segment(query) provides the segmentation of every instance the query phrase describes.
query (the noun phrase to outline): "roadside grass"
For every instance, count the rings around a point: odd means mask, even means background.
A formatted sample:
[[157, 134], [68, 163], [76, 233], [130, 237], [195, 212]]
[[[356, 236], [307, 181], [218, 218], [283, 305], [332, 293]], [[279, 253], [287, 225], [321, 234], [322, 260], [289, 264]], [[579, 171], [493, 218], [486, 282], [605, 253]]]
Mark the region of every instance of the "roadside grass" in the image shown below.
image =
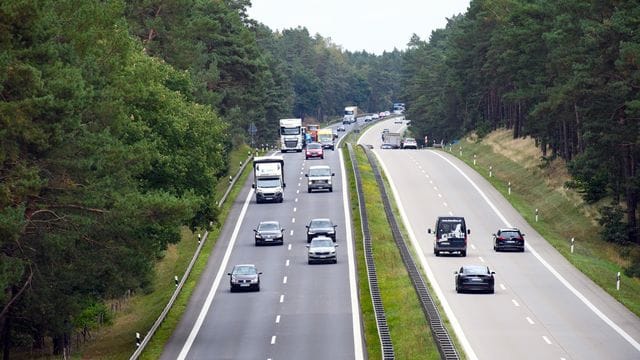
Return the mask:
[[[623, 270], [630, 260], [622, 254], [631, 249], [602, 241], [599, 236], [600, 228], [596, 221], [597, 212], [594, 207], [584, 203], [574, 191], [564, 188], [564, 182], [569, 179], [563, 162], [555, 161], [541, 168], [540, 154], [531, 141], [528, 146], [521, 140], [512, 140], [509, 131], [502, 130], [491, 134], [481, 141], [471, 137], [464, 139], [452, 147], [451, 153], [462, 160], [487, 179], [519, 212], [529, 224], [577, 268], [638, 316], [640, 316], [640, 279], [626, 276]], [[616, 290], [616, 273], [621, 271], [621, 282], [620, 291]], [[575, 238], [574, 254], [570, 252], [571, 238]], [[508, 194], [508, 182], [511, 182], [511, 195]], [[538, 209], [538, 223], [535, 219], [535, 209]], [[492, 177], [489, 177], [489, 166], [492, 166]], [[472, 164], [476, 154], [476, 166]]]
[[[131, 297], [119, 312], [114, 315], [113, 324], [99, 330], [93, 340], [84, 345], [78, 353], [74, 354], [74, 358], [93, 359], [128, 359], [135, 350], [135, 332], [140, 332], [142, 336], [149, 330], [169, 300], [175, 288], [174, 275], [181, 277], [189, 263], [197, 246], [197, 234], [185, 228], [182, 231], [182, 239], [178, 244], [172, 245], [168, 248], [163, 259], [156, 264], [156, 271], [151, 292], [146, 294], [140, 293]], [[161, 355], [164, 345], [168, 340], [187, 306], [188, 301], [204, 269], [221, 229], [221, 225], [214, 224], [188, 279], [169, 314], [148, 345], [141, 357], [143, 359], [157, 359]], [[240, 161], [246, 161], [250, 148], [245, 146], [231, 153], [229, 174], [233, 176], [241, 167]], [[229, 195], [229, 199], [235, 199], [250, 172], [247, 167]], [[220, 208], [219, 223], [224, 224], [233, 203], [228, 201]], [[216, 188], [216, 202], [221, 198], [228, 185], [228, 181], [221, 181]]]
[[[369, 219], [370, 232], [372, 236], [374, 258], [382, 298], [396, 357], [402, 359], [439, 359], [440, 355], [436, 346], [426, 319], [392, 236], [383, 208], [382, 202], [376, 182], [366, 156], [361, 148], [357, 147], [356, 154], [362, 178]], [[370, 358], [380, 358], [379, 342], [373, 310], [371, 307], [370, 324], [365, 323], [365, 328], [371, 328], [373, 335], [367, 335], [367, 345]], [[362, 248], [362, 238], [360, 233], [358, 248], [359, 267], [361, 292], [361, 302], [365, 296], [370, 304], [370, 293], [363, 291], [364, 285], [368, 281]], [[358, 212], [357, 206], [357, 199], [352, 194], [353, 212]], [[373, 341], [377, 343], [378, 353], [374, 353], [371, 349]], [[355, 186], [350, 190], [355, 194]]]

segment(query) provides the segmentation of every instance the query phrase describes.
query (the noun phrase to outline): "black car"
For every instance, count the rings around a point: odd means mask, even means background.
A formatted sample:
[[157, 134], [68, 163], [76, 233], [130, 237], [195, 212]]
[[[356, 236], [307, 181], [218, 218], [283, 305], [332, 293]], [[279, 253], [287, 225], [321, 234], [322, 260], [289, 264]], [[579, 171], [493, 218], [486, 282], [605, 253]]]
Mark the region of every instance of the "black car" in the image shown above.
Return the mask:
[[330, 219], [326, 218], [320, 218], [316, 219], [312, 219], [307, 227], [307, 243], [311, 242], [312, 239], [319, 236], [326, 236], [330, 238], [335, 242], [336, 240], [336, 229], [337, 225], [334, 225]]
[[228, 273], [230, 277], [230, 288], [231, 292], [239, 290], [249, 290], [260, 291], [260, 276], [263, 272], [258, 272], [256, 266], [252, 264], [241, 264], [233, 266], [232, 272]]
[[479, 265], [467, 265], [462, 267], [457, 271], [455, 273], [455, 288], [457, 293], [461, 293], [465, 291], [482, 291], [490, 293], [494, 293], [494, 285], [495, 281], [494, 276], [495, 272], [491, 271], [487, 266]]
[[495, 251], [506, 250], [513, 250], [521, 252], [525, 252], [525, 245], [524, 234], [521, 233], [519, 229], [515, 228], [505, 228], [497, 230], [497, 233], [493, 234], [493, 248]]
[[282, 245], [283, 243], [284, 235], [283, 237], [284, 228], [281, 227], [278, 221], [261, 221], [256, 229], [253, 230], [255, 234], [255, 246], [266, 244], [278, 244]]

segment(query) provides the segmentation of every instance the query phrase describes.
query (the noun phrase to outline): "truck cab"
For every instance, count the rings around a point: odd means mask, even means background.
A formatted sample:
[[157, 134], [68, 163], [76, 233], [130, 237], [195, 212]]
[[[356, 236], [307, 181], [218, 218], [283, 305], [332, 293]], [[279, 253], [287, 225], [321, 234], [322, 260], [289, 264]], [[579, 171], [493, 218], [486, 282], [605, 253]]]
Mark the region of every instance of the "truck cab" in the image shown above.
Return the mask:
[[282, 203], [283, 201], [284, 189], [286, 185], [284, 181], [284, 160], [282, 156], [274, 156], [270, 157], [255, 157], [253, 161], [254, 179], [252, 186], [255, 190], [256, 200], [257, 203], [261, 203], [267, 201], [278, 202]]
[[293, 151], [301, 152], [303, 148], [304, 144], [304, 135], [302, 127], [302, 120], [298, 118], [299, 119], [280, 119], [280, 136], [281, 150], [282, 152]]

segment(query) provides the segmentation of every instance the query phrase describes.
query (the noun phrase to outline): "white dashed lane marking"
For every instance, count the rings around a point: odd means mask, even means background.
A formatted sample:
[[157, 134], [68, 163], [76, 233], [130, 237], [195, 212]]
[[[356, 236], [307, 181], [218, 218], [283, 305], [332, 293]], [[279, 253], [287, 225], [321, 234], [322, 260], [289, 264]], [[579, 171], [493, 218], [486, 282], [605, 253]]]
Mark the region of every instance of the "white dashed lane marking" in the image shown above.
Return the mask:
[[279, 302], [282, 303], [284, 302], [284, 295], [283, 293], [280, 297], [280, 298]]
[[552, 343], [546, 336], [542, 336], [543, 340], [549, 345], [553, 344]]
[[292, 245], [290, 244], [288, 244], [288, 250], [291, 250]]
[[293, 209], [293, 212], [296, 212], [297, 210], [297, 209], [295, 206]]
[[276, 324], [280, 323], [281, 316], [279, 315], [277, 315], [276, 318], [275, 322]]
[[506, 288], [504, 284], [500, 284], [499, 286], [500, 286], [502, 290], [506, 290]]
[[283, 280], [283, 284], [286, 284], [287, 282], [287, 276], [284, 276]]
[[486, 261], [482, 258], [484, 257], [478, 257], [478, 258], [481, 262], [485, 262]]
[[536, 324], [535, 323], [530, 317], [526, 317], [526, 320], [532, 325]]
[[475, 245], [471, 244], [471, 248], [475, 250], [476, 249]]
[[513, 302], [514, 306], [518, 307], [520, 306], [518, 302], [514, 299], [512, 299], [512, 304]]
[[290, 231], [290, 236], [293, 236], [293, 232], [295, 231], [291, 230]]
[[288, 258], [285, 263], [285, 265], [287, 268], [290, 264], [290, 260]]
[[271, 342], [272, 345], [275, 344], [276, 340], [276, 336], [274, 335], [273, 337], [272, 335]]
[[292, 223], [295, 223], [295, 218], [292, 218]]

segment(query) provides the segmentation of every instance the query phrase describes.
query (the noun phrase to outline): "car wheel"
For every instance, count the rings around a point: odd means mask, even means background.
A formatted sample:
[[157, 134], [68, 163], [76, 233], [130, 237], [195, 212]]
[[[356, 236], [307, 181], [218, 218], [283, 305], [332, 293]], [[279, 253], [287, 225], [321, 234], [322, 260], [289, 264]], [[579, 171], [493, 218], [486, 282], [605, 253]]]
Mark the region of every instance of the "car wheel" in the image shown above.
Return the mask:
[[495, 292], [495, 288], [493, 287], [492, 287], [489, 289], [489, 293], [492, 294], [496, 293]]
[[333, 192], [333, 190], [331, 186], [329, 189], [329, 192]]
[[440, 256], [440, 251], [434, 249], [434, 253], [436, 257]]
[[525, 248], [523, 246], [520, 250], [520, 252], [525, 252]]
[[493, 250], [497, 252], [498, 250], [498, 249], [494, 244], [493, 249]]
[[337, 259], [334, 259], [333, 262], [335, 264], [337, 264]]
[[308, 160], [309, 158], [310, 157], [306, 156], [305, 159]]
[[308, 192], [309, 193], [313, 192], [312, 191], [309, 187]]
[[230, 288], [230, 292], [235, 292], [236, 290], [234, 286], [231, 286]]
[[455, 289], [457, 293], [461, 293], [462, 292], [461, 288], [457, 285], [456, 284], [456, 289]]
[[324, 156], [323, 155], [319, 158], [324, 159]]
[[255, 241], [255, 246], [259, 246], [261, 244], [257, 241]]
[[467, 252], [465, 251], [467, 250], [462, 250], [464, 251], [460, 251], [462, 252], [460, 253], [462, 257], [466, 257]]

